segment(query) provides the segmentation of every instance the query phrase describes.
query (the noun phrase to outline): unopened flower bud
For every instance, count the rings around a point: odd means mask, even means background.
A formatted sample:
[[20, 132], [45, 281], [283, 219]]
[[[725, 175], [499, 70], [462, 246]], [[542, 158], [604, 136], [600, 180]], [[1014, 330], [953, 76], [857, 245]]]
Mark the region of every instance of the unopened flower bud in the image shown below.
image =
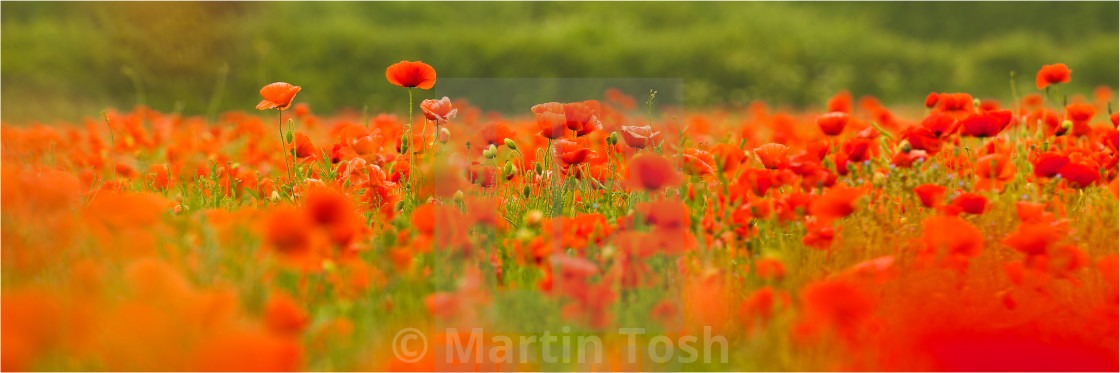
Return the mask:
[[462, 190], [457, 190], [453, 195], [453, 201], [457, 203], [462, 203], [464, 199], [464, 194]]
[[516, 150], [517, 149], [517, 145], [516, 144], [512, 139], [508, 138], [504, 139], [504, 145], [508, 148], [512, 150]]
[[619, 137], [619, 136], [618, 132], [612, 132], [610, 136], [607, 139], [607, 143], [612, 146], [618, 143]]
[[536, 226], [540, 224], [544, 217], [544, 213], [542, 211], [534, 209], [526, 213], [524, 220], [526, 225], [531, 227]]
[[907, 140], [903, 140], [900, 144], [900, 151], [903, 153], [908, 153], [912, 150], [912, 146], [910, 142]]
[[445, 144], [449, 139], [451, 134], [449, 130], [445, 127], [444, 127], [440, 129], [440, 130], [438, 138], [439, 142]]
[[1062, 134], [1063, 133], [1067, 133], [1072, 128], [1073, 124], [1070, 120], [1066, 120], [1061, 123]]

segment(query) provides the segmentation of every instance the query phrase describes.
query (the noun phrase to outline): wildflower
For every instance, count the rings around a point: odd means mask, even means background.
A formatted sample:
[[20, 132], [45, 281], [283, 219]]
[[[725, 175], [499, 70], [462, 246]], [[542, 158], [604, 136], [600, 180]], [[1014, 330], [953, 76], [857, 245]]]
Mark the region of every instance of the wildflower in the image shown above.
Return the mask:
[[419, 105], [426, 118], [429, 120], [440, 122], [445, 122], [453, 117], [457, 114], [458, 110], [452, 108], [451, 102], [449, 98], [446, 96], [439, 100], [425, 100]]
[[913, 189], [916, 194], [918, 195], [921, 202], [925, 207], [932, 208], [938, 206], [943, 199], [946, 188], [935, 184], [923, 184]]
[[386, 78], [392, 84], [407, 88], [431, 89], [434, 85], [436, 80], [436, 73], [433, 67], [420, 61], [401, 61], [401, 62], [391, 65], [386, 70]]
[[1063, 63], [1056, 63], [1058, 64], [1045, 65], [1040, 69], [1036, 76], [1036, 85], [1039, 90], [1043, 89], [1053, 84], [1065, 83], [1070, 81], [1070, 75], [1072, 71]]
[[658, 155], [648, 153], [639, 155], [630, 160], [629, 164], [630, 180], [631, 185], [648, 191], [655, 192], [667, 186], [676, 186], [680, 181], [680, 177], [669, 160]]
[[284, 82], [277, 82], [265, 86], [259, 92], [264, 99], [255, 107], [259, 110], [265, 110], [272, 109], [285, 110], [290, 107], [296, 94], [301, 90], [301, 87], [292, 85]]
[[643, 149], [649, 146], [652, 142], [660, 133], [659, 131], [653, 131], [651, 126], [648, 125], [644, 126], [622, 126], [620, 134], [627, 145], [636, 149]]
[[815, 121], [818, 126], [826, 136], [836, 136], [843, 132], [850, 119], [850, 114], [843, 112], [832, 112], [817, 117]]
[[788, 147], [784, 145], [775, 143], [769, 143], [754, 149], [755, 154], [767, 169], [774, 169], [783, 168], [788, 165], [788, 160], [787, 155], [789, 151]]

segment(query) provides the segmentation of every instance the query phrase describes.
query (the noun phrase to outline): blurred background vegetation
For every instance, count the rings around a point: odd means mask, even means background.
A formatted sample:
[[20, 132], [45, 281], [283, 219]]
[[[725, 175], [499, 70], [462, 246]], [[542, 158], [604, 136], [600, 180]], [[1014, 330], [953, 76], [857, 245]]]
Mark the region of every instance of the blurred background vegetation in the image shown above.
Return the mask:
[[690, 107], [718, 105], [738, 106], [755, 99], [797, 106], [820, 106], [839, 89], [848, 89], [857, 96], [873, 94], [888, 104], [919, 104], [929, 91], [966, 91], [985, 98], [1009, 99], [1009, 71], [1017, 71], [1019, 92], [1034, 92], [1033, 75], [1044, 64], [1065, 62], [1073, 69], [1073, 82], [1062, 91], [1087, 93], [1098, 84], [1117, 88], [1120, 63], [1117, 2], [676, 3], [434, 2], [301, 2], [195, 3], [3, 2], [0, 6], [0, 118], [6, 122], [75, 120], [109, 107], [130, 108], [138, 102], [162, 110], [204, 115], [219, 110], [253, 110], [261, 85], [278, 80], [304, 86], [297, 100], [310, 103], [313, 111], [327, 113], [342, 108], [403, 111], [402, 90], [385, 82], [384, 68], [400, 60], [421, 60], [434, 66], [441, 78], [683, 78], [683, 101]]

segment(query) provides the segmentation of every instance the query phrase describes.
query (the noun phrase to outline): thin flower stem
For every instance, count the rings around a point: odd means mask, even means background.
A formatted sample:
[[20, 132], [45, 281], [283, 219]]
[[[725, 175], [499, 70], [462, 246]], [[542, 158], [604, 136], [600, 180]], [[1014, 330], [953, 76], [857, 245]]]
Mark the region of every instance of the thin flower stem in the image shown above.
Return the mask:
[[284, 160], [285, 165], [286, 173], [288, 177], [288, 182], [291, 183], [292, 181], [292, 176], [290, 168], [288, 163], [287, 150], [287, 145], [286, 140], [284, 136], [283, 128], [282, 111], [278, 111], [278, 131], [280, 136], [281, 144], [282, 144], [281, 149], [282, 156]]

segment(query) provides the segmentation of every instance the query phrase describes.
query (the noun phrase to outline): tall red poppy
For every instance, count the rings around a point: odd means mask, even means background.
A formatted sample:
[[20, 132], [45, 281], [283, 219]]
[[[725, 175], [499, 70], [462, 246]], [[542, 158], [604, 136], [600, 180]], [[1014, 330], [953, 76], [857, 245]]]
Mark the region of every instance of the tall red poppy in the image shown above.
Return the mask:
[[649, 153], [643, 153], [630, 160], [629, 164], [630, 180], [630, 185], [650, 191], [656, 191], [667, 186], [674, 186], [680, 182], [680, 177], [669, 160], [661, 156]]
[[925, 207], [935, 207], [940, 204], [943, 199], [946, 188], [935, 184], [923, 184], [913, 189]]
[[403, 87], [410, 88], [414, 87], [422, 89], [429, 89], [434, 86], [436, 79], [436, 71], [429, 65], [419, 61], [402, 61], [388, 67], [386, 71], [386, 78], [391, 83]]
[[1066, 83], [1070, 81], [1070, 75], [1072, 71], [1063, 63], [1056, 63], [1058, 64], [1045, 65], [1040, 69], [1036, 76], [1036, 85], [1038, 89], [1043, 89], [1052, 84]]
[[850, 114], [843, 112], [832, 112], [830, 113], [818, 116], [815, 121], [818, 126], [825, 135], [830, 136], [836, 136], [843, 132], [850, 119]]
[[259, 110], [275, 109], [284, 110], [288, 109], [291, 105], [295, 96], [302, 88], [285, 82], [276, 82], [265, 86], [259, 92], [264, 99], [255, 107]]
[[767, 169], [776, 169], [785, 167], [788, 163], [787, 155], [789, 151], [788, 147], [784, 145], [776, 143], [768, 143], [754, 149], [755, 154]]

